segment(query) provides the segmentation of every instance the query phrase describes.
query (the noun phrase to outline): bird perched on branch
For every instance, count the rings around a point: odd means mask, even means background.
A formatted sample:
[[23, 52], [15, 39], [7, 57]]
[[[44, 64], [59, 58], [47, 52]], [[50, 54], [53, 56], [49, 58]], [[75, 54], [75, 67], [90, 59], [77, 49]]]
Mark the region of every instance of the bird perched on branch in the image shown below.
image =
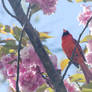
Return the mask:
[[[62, 48], [66, 55], [70, 60], [71, 63], [71, 56], [72, 58], [72, 62], [74, 65], [78, 67], [80, 65], [81, 68], [84, 74], [85, 78], [88, 84], [90, 81], [91, 79], [92, 81], [92, 74], [86, 65], [84, 61], [86, 61], [86, 60], [83, 53], [80, 45], [79, 44], [67, 30], [63, 29], [62, 42]], [[74, 53], [73, 53], [74, 49], [76, 46], [75, 52]], [[73, 58], [72, 56], [72, 53], [74, 54]]]

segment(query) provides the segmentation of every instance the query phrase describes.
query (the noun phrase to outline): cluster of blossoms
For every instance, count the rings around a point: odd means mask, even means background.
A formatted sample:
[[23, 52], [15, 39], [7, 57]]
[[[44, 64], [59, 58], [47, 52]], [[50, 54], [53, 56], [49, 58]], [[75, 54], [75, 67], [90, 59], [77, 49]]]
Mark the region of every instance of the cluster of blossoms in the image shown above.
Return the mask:
[[80, 91], [77, 86], [76, 84], [70, 82], [69, 79], [65, 79], [67, 80], [64, 80], [64, 84], [67, 90], [67, 92], [80, 92]]
[[[78, 17], [78, 22], [79, 20], [81, 24], [86, 25], [87, 21], [91, 18], [89, 17], [92, 17], [92, 11], [91, 6], [87, 6], [83, 5], [83, 12], [80, 13]], [[88, 52], [86, 55], [87, 63], [91, 65], [92, 65], [92, 40], [88, 40], [87, 46]], [[92, 35], [92, 20], [91, 20], [88, 26], [90, 30], [90, 35]]]
[[56, 8], [56, 4], [57, 0], [25, 0], [31, 4], [34, 4], [38, 6], [43, 10], [44, 14], [53, 14], [51, 13], [55, 12]]
[[[38, 67], [39, 67], [41, 72], [45, 72], [45, 70], [41, 62], [34, 49], [32, 46], [27, 46], [29, 47], [25, 47], [22, 49], [20, 54], [21, 54], [20, 68], [19, 72], [20, 70], [19, 83], [19, 87], [21, 92], [32, 92], [36, 91], [36, 89], [46, 82], [42, 77], [40, 73], [38, 71]], [[1, 58], [0, 63], [0, 69], [2, 72], [4, 76], [4, 78], [5, 76], [7, 80], [8, 79], [10, 86], [11, 87], [15, 90], [16, 88], [16, 81], [17, 65], [17, 56], [13, 55], [15, 54], [9, 54], [11, 55], [6, 55]], [[65, 81], [64, 79], [64, 84], [67, 90], [67, 92], [79, 92], [79, 90], [78, 90], [76, 85], [69, 82], [70, 81], [66, 79]], [[49, 55], [50, 58], [55, 68], [57, 69], [57, 59], [55, 55]]]
[[86, 55], [86, 57], [88, 64], [90, 64], [92, 67], [92, 40], [89, 40], [87, 44], [88, 52]]
[[[78, 17], [78, 22], [79, 20], [80, 24], [86, 25], [87, 21], [91, 18], [89, 17], [92, 17], [92, 13], [91, 6], [88, 6], [82, 5], [83, 9], [83, 12], [80, 13]], [[89, 25], [90, 28], [92, 25], [92, 20]]]
[[[42, 77], [40, 73], [38, 71], [38, 67], [39, 67], [41, 72], [45, 72], [45, 70], [41, 62], [34, 49], [32, 46], [27, 46], [29, 47], [24, 47], [21, 51], [20, 56], [21, 54], [20, 68], [19, 85], [20, 91], [23, 92], [32, 92], [34, 91], [40, 86], [44, 83], [45, 83], [45, 81]], [[7, 80], [8, 78], [10, 86], [14, 89], [16, 89], [16, 80], [17, 64], [17, 56], [13, 55], [15, 54], [9, 54], [11, 55], [6, 55], [1, 58], [0, 63], [0, 69], [5, 77], [6, 77]], [[50, 58], [55, 67], [57, 68], [57, 59], [55, 55], [49, 55]]]

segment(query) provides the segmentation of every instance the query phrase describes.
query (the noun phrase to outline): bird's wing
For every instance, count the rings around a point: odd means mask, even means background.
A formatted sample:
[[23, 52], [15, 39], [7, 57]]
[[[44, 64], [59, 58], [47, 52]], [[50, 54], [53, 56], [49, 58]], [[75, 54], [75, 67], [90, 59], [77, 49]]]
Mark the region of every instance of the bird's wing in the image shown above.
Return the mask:
[[86, 60], [81, 47], [78, 42], [74, 39], [73, 40], [75, 44], [78, 43], [77, 47], [79, 51], [81, 56], [83, 57], [84, 61], [86, 61]]

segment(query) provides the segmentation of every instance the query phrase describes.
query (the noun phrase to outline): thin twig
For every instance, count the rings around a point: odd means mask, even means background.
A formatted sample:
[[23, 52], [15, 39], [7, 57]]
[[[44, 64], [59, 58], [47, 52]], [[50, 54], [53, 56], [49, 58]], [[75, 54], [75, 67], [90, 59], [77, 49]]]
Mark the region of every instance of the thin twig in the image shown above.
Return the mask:
[[[19, 92], [19, 87], [18, 83], [19, 79], [19, 67], [20, 55], [21, 46], [23, 34], [24, 34], [24, 29], [27, 21], [26, 21], [22, 29], [22, 30], [19, 41], [18, 50], [18, 54], [17, 67], [17, 74], [16, 87], [16, 92]], [[29, 13], [30, 9], [30, 4], [27, 11], [27, 16], [29, 20], [29, 16], [28, 16], [30, 12]]]
[[72, 64], [71, 61], [70, 61], [62, 77], [62, 81], [63, 80], [71, 64]]
[[[80, 39], [82, 35], [88, 26], [88, 25], [92, 19], [92, 16], [87, 22], [84, 28], [80, 34], [78, 38], [78, 42], [76, 44], [74, 49], [72, 53], [72, 55], [70, 59], [70, 62], [72, 62], [75, 54], [77, 52], [75, 52], [77, 47], [79, 46], [78, 45], [80, 41]], [[68, 65], [62, 78], [62, 80], [63, 80], [68, 70], [72, 63]], [[79, 50], [80, 49], [78, 49], [78, 50]]]
[[[16, 92], [19, 92], [19, 87], [18, 83], [19, 79], [19, 66], [20, 56], [21, 44], [24, 31], [22, 30], [19, 42], [18, 49], [18, 54], [17, 67], [17, 73], [16, 86]], [[24, 28], [23, 27], [23, 29], [24, 29]]]
[[4, 0], [2, 0], [2, 3], [3, 7], [8, 14], [12, 17], [16, 19], [18, 18], [10, 12], [6, 7]]
[[80, 90], [82, 90], [82, 88], [78, 82], [76, 82], [76, 83]]

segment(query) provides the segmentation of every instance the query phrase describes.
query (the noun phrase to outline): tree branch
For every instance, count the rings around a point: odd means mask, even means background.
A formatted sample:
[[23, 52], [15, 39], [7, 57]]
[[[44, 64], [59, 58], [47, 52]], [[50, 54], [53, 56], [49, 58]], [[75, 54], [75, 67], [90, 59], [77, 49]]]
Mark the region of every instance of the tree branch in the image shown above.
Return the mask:
[[63, 75], [62, 80], [63, 80], [69, 68], [72, 63], [70, 60], [69, 63]]
[[18, 54], [17, 67], [17, 72], [16, 85], [16, 92], [19, 92], [19, 84], [18, 86], [19, 78], [19, 68], [20, 56], [21, 44], [24, 31], [24, 26], [20, 36], [18, 48]]
[[[19, 41], [18, 50], [18, 54], [17, 67], [17, 74], [16, 87], [16, 92], [19, 92], [19, 87], [18, 83], [19, 79], [19, 67], [20, 55], [21, 46], [22, 40], [23, 35], [25, 26], [27, 21], [24, 23], [24, 25], [22, 29]], [[27, 11], [27, 16], [30, 21], [30, 16], [29, 18], [30, 12], [30, 7], [31, 9], [30, 4]]]
[[16, 7], [18, 0], [8, 0], [15, 13], [18, 18], [17, 20], [18, 20], [23, 27], [24, 24], [26, 19], [27, 22], [24, 28], [24, 29], [28, 36], [34, 48], [41, 60], [41, 61], [43, 64], [49, 77], [52, 82], [52, 86], [53, 85], [56, 92], [66, 92], [65, 85], [64, 87], [63, 80], [61, 83], [61, 79], [59, 75], [56, 71], [52, 63], [51, 62], [50, 58], [49, 57], [44, 49], [44, 48], [39, 38], [38, 32], [33, 28], [24, 12], [21, 6], [22, 5], [17, 6], [18, 11], [17, 9], [16, 11]]
[[16, 19], [18, 18], [14, 15], [6, 8], [4, 0], [2, 0], [2, 3], [3, 7], [8, 14], [12, 17]]

